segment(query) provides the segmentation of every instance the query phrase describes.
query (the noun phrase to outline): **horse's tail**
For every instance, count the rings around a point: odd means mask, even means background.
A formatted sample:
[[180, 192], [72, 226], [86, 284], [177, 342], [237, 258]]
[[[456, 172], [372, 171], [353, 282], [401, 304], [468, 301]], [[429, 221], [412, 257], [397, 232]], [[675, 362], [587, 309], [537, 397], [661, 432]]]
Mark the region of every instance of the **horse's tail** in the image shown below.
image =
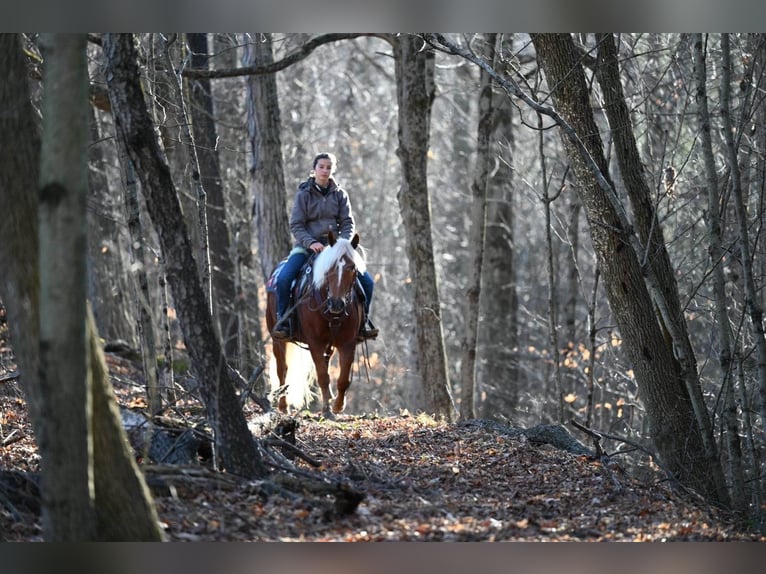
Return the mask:
[[[288, 342], [285, 347], [287, 370], [285, 382], [286, 389], [284, 391], [289, 407], [299, 410], [310, 405], [317, 396], [313, 389], [317, 379], [316, 372], [310, 352], [302, 347]], [[280, 393], [275, 360], [272, 355], [270, 363], [270, 377], [272, 392], [278, 397]]]

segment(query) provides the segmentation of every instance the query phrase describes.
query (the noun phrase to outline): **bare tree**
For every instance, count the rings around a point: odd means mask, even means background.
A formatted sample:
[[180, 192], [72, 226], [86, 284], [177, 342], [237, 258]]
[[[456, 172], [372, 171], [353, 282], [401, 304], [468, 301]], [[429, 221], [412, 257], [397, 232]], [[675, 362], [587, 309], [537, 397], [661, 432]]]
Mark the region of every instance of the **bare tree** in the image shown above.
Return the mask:
[[[479, 336], [482, 373], [480, 378], [481, 388], [486, 394], [481, 411], [483, 417], [490, 418], [496, 415], [508, 416], [518, 405], [520, 387], [518, 361], [518, 301], [516, 277], [516, 248], [514, 240], [514, 131], [511, 101], [506, 94], [499, 91], [493, 94], [493, 128], [490, 144], [492, 156], [488, 194], [485, 263], [483, 267], [483, 297], [481, 297], [482, 317]], [[509, 50], [511, 39], [502, 41], [500, 49]]]
[[716, 302], [719, 349], [718, 357], [722, 374], [721, 386], [724, 390], [727, 406], [724, 416], [727, 421], [727, 441], [732, 489], [732, 500], [736, 507], [742, 508], [744, 496], [741, 469], [731, 465], [739, 466], [741, 462], [739, 441], [736, 426], [736, 416], [732, 416], [731, 410], [734, 400], [733, 343], [725, 284], [723, 260], [720, 195], [711, 135], [711, 119], [708, 106], [706, 60], [704, 52], [702, 34], [695, 34], [694, 47], [696, 79], [697, 113], [700, 125], [701, 150], [704, 161], [708, 200], [709, 251], [711, 256], [713, 289]]
[[[472, 255], [470, 272], [467, 281], [465, 310], [464, 314], [465, 330], [462, 342], [463, 353], [461, 362], [460, 383], [461, 394], [460, 415], [461, 419], [470, 419], [475, 417], [475, 381], [480, 303], [482, 287], [481, 283], [485, 249], [487, 203], [490, 169], [492, 164], [490, 140], [492, 132], [494, 115], [493, 102], [493, 80], [486, 72], [480, 71], [479, 116], [477, 134], [477, 156], [473, 182], [471, 188], [472, 194], [471, 223], [469, 248]], [[488, 34], [482, 39], [485, 44], [484, 57], [494, 64], [495, 54], [496, 34]]]
[[407, 253], [415, 291], [413, 305], [416, 322], [418, 369], [425, 395], [426, 411], [452, 421], [454, 411], [447, 372], [442, 325], [441, 307], [434, 261], [431, 228], [431, 212], [427, 181], [427, 163], [430, 128], [430, 112], [434, 95], [433, 74], [434, 61], [432, 52], [423, 50], [423, 40], [417, 36], [405, 34], [392, 38], [396, 64], [397, 93], [399, 109], [399, 145], [396, 151], [402, 165], [403, 176], [398, 198], [407, 237]]
[[[199, 177], [207, 202], [206, 206], [209, 236], [213, 310], [223, 340], [225, 354], [230, 361], [237, 357], [239, 324], [236, 311], [235, 274], [233, 257], [227, 218], [227, 206], [224, 198], [221, 169], [218, 154], [218, 140], [210, 80], [206, 78], [189, 78], [189, 110], [200, 171]], [[208, 59], [207, 33], [189, 33], [187, 37], [189, 46], [192, 69], [209, 69]]]
[[102, 127], [99, 110], [91, 105], [89, 159], [88, 231], [88, 295], [101, 335], [107, 340], [125, 339], [130, 345], [135, 345], [128, 275], [124, 256], [126, 240], [121, 223], [123, 219], [119, 194], [112, 194], [107, 172], [111, 149]]

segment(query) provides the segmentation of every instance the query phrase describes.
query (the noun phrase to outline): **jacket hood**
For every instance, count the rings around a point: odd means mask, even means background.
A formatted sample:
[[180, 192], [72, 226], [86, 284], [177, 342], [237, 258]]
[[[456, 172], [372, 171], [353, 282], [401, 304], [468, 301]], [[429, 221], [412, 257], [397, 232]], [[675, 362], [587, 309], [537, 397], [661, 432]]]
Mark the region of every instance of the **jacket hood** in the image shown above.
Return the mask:
[[[298, 187], [299, 190], [306, 190], [310, 188], [314, 185], [315, 181], [315, 177], [309, 177], [308, 179], [300, 183]], [[334, 191], [341, 188], [334, 179], [335, 178], [330, 177], [329, 183], [329, 187], [330, 191]]]

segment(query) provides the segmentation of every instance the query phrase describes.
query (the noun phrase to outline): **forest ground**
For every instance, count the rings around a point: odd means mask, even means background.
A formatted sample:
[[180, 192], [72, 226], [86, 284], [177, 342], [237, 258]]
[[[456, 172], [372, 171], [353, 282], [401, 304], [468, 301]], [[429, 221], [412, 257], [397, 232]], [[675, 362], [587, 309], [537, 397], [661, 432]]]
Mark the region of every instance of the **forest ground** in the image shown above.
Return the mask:
[[[659, 472], [639, 479], [622, 469], [619, 460], [605, 461], [532, 442], [517, 429], [485, 421], [448, 424], [423, 415], [373, 416], [340, 415], [333, 422], [305, 411], [297, 414], [296, 447], [322, 465], [315, 467], [298, 458], [291, 463], [304, 475], [360, 494], [362, 498], [349, 514], [340, 511], [334, 495], [285, 488], [272, 481], [246, 481], [215, 471], [204, 463], [190, 466], [143, 465], [153, 491], [160, 518], [168, 541], [743, 541], [766, 541], [724, 512], [706, 505], [694, 496], [672, 487]], [[31, 475], [39, 470], [38, 457], [25, 402], [13, 379], [0, 384], [0, 472], [14, 471]], [[0, 494], [0, 541], [42, 541], [39, 509], [11, 499], [7, 484]], [[119, 404], [135, 409], [146, 403], [138, 366], [124, 359], [106, 355]], [[0, 362], [0, 380], [8, 374], [9, 364]], [[247, 407], [249, 417], [260, 413]]]

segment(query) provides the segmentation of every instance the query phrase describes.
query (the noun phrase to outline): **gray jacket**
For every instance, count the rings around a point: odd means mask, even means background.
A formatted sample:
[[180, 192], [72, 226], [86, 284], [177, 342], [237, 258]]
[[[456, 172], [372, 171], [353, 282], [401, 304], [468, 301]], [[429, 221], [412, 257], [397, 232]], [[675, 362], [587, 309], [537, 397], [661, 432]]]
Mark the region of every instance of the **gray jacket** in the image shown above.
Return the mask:
[[348, 194], [331, 177], [328, 194], [323, 195], [312, 177], [300, 184], [295, 199], [290, 219], [290, 229], [296, 241], [296, 245], [307, 249], [313, 242], [317, 241], [326, 245], [328, 241], [328, 233], [331, 229], [337, 236], [348, 239], [353, 236], [355, 228], [355, 222], [353, 217]]

